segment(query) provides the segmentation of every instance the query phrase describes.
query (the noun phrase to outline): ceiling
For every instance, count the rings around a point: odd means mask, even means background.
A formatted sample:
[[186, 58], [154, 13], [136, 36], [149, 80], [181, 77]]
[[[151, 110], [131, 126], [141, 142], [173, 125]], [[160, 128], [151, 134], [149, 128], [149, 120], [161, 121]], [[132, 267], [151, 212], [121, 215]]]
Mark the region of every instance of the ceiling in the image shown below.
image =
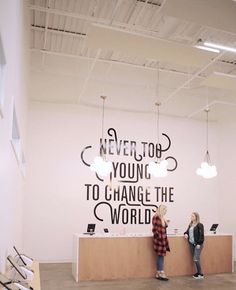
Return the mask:
[[154, 112], [156, 100], [162, 103], [160, 110], [162, 114], [193, 118], [204, 118], [204, 108], [210, 106], [210, 119], [215, 120], [236, 119], [236, 86], [234, 82], [236, 75], [236, 54], [231, 52], [222, 52], [218, 54], [204, 51], [193, 47], [199, 39], [236, 47], [236, 2], [231, 0], [76, 0], [31, 0], [29, 5], [31, 24], [31, 99], [35, 101], [72, 104], [80, 104], [93, 107], [101, 105], [100, 95], [107, 95], [106, 108], [137, 112]]

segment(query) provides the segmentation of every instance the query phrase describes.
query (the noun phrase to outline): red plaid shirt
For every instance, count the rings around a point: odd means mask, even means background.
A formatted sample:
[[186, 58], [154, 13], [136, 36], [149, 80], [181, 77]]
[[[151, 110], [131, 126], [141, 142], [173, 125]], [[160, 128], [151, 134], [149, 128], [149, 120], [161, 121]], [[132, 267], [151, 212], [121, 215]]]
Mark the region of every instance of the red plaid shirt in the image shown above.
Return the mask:
[[154, 215], [152, 221], [153, 229], [152, 227], [153, 237], [153, 243], [154, 249], [157, 253], [157, 254], [161, 256], [165, 256], [167, 251], [170, 251], [169, 244], [166, 231], [167, 225], [163, 226], [160, 218], [158, 215]]

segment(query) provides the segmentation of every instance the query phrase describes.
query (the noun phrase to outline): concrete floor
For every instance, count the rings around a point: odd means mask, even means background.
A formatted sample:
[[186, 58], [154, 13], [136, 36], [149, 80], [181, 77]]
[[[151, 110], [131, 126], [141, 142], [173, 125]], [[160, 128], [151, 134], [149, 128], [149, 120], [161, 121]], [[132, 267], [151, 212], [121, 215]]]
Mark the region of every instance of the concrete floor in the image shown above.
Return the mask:
[[193, 289], [204, 290], [236, 290], [236, 273], [230, 274], [219, 274], [206, 276], [204, 280], [196, 280], [191, 277], [172, 277], [168, 282], [160, 281], [154, 278], [108, 281], [104, 281], [84, 282], [76, 283], [73, 278], [71, 272], [71, 263], [64, 263], [60, 264], [40, 264], [41, 290], [71, 290], [75, 289], [84, 290], [150, 290], [167, 290], [171, 289], [176, 290], [189, 290]]

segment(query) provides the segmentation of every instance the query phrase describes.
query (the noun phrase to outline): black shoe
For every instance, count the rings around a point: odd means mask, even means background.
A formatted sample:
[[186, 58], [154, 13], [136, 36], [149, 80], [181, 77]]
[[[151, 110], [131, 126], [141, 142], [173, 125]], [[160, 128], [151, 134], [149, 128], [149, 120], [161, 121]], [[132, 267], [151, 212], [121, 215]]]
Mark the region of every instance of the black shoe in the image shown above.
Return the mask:
[[170, 278], [158, 276], [157, 279], [163, 281], [168, 281], [169, 279]]
[[199, 273], [195, 273], [193, 276], [193, 278], [198, 279], [204, 279], [204, 275]]

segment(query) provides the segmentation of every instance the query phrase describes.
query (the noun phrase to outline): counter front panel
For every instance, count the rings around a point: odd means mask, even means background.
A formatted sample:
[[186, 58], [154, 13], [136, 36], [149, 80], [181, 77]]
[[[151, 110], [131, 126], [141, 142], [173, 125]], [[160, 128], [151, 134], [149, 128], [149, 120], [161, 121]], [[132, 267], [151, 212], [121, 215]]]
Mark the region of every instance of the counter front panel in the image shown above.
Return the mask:
[[[123, 236], [119, 237], [97, 237], [95, 236], [89, 237], [74, 235], [74, 250], [73, 275], [77, 281], [96, 280], [124, 279], [131, 278], [137, 278], [154, 277], [156, 270], [156, 255], [153, 249], [152, 237], [148, 236], [127, 237]], [[210, 235], [205, 237], [205, 242], [201, 257], [202, 267], [205, 274], [222, 273], [233, 272], [232, 249], [233, 239], [232, 235]], [[188, 243], [183, 236], [168, 236], [171, 252], [167, 254], [165, 261], [165, 270], [168, 276], [172, 276], [189, 275], [194, 274], [195, 270]]]

